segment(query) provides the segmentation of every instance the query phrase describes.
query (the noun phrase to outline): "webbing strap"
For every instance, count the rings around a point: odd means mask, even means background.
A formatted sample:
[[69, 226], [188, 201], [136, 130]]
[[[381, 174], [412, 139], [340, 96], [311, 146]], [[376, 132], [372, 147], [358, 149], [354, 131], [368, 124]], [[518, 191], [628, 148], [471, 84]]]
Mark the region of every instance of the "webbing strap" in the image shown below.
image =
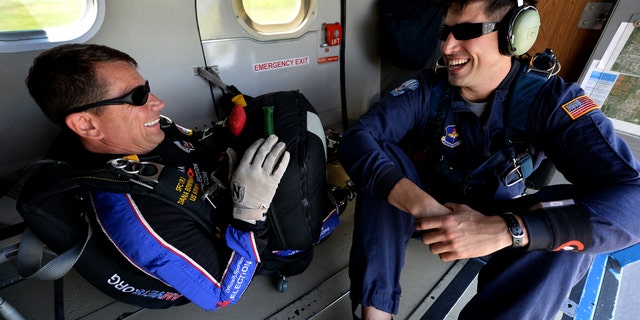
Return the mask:
[[[523, 63], [523, 69], [516, 75], [510, 97], [508, 107], [506, 111], [506, 118], [509, 130], [510, 132], [514, 129], [524, 132], [526, 128], [526, 121], [532, 104], [542, 87], [548, 79], [546, 76], [536, 72], [527, 72], [528, 65]], [[509, 140], [514, 134], [507, 131], [505, 137], [508, 144], [513, 143]], [[517, 95], [513, 94], [517, 92]]]
[[43, 265], [43, 260], [45, 256], [45, 246], [39, 238], [27, 227], [24, 230], [20, 244], [17, 257], [17, 271], [20, 276], [27, 279], [48, 280], [55, 280], [64, 276], [75, 264], [84, 250], [92, 235], [92, 229], [87, 217], [83, 215], [87, 228], [87, 234], [84, 241], [79, 241], [73, 246], [66, 251], [54, 257]]

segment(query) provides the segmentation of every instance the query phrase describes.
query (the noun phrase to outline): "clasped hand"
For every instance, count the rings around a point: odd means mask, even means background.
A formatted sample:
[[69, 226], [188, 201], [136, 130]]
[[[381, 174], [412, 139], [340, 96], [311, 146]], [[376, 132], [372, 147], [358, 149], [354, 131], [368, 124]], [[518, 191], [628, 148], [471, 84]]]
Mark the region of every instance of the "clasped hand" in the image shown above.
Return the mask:
[[487, 216], [463, 204], [447, 203], [444, 205], [452, 211], [448, 214], [421, 218], [416, 220], [416, 230], [423, 230], [421, 237], [424, 244], [429, 245], [431, 252], [440, 256], [441, 260], [445, 261], [486, 256], [494, 252], [511, 245], [511, 239], [507, 231], [505, 221], [499, 216]]

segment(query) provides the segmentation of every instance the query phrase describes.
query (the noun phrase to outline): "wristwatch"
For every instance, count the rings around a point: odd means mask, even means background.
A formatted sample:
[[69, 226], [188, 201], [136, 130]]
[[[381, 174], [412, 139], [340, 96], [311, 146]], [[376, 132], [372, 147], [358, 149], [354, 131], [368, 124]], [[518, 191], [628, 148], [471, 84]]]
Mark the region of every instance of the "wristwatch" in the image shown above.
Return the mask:
[[523, 237], [524, 239], [524, 233], [523, 229], [518, 221], [515, 217], [513, 213], [509, 212], [505, 212], [500, 216], [506, 221], [508, 229], [511, 234], [512, 238], [512, 248], [518, 248], [522, 247]]

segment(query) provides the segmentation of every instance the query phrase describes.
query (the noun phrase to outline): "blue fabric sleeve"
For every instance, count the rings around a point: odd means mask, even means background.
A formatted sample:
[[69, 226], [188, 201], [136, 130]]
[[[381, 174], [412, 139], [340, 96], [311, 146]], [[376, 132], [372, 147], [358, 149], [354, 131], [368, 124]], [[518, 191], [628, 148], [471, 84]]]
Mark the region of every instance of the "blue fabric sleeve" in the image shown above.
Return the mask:
[[422, 130], [427, 121], [430, 94], [427, 73], [422, 73], [417, 80], [413, 79], [384, 97], [381, 101], [373, 105], [342, 137], [339, 147], [339, 158], [346, 171], [361, 191], [386, 199], [391, 189], [403, 176], [394, 166], [394, 162], [387, 158], [379, 145], [386, 143], [398, 144], [411, 131]]
[[[573, 219], [587, 219], [593, 230], [593, 242], [586, 252], [601, 253], [621, 249], [640, 241], [640, 225], [636, 222], [640, 214], [640, 163], [635, 159], [631, 150], [625, 142], [617, 133], [612, 123], [597, 105], [591, 100], [577, 84], [568, 84], [558, 78], [552, 78], [535, 105], [529, 120], [529, 128], [536, 146], [540, 147], [553, 162], [556, 167], [576, 189], [575, 203], [586, 214], [579, 218], [576, 214]], [[577, 234], [571, 228], [584, 227], [584, 222], [567, 220], [554, 231], [556, 238], [562, 238], [562, 233]]]

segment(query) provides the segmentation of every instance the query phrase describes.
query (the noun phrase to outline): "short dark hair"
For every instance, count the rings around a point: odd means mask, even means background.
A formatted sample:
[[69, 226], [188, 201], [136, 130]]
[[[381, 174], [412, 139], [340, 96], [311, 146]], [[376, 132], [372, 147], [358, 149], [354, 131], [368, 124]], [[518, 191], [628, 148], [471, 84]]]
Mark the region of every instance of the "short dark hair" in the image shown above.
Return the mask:
[[[495, 21], [501, 21], [502, 19], [509, 11], [517, 6], [517, 0], [438, 0], [437, 5], [441, 10], [444, 17], [450, 8], [459, 13], [468, 5], [471, 3], [480, 1], [486, 3], [485, 10], [485, 15], [492, 18]], [[525, 0], [523, 4], [528, 5], [535, 6], [538, 0]]]
[[104, 99], [106, 94], [106, 89], [102, 79], [97, 76], [95, 67], [97, 63], [124, 61], [137, 68], [137, 62], [128, 54], [106, 46], [93, 44], [65, 44], [46, 50], [36, 57], [25, 81], [30, 94], [46, 116], [53, 122], [61, 127], [65, 127], [65, 111], [72, 108]]

